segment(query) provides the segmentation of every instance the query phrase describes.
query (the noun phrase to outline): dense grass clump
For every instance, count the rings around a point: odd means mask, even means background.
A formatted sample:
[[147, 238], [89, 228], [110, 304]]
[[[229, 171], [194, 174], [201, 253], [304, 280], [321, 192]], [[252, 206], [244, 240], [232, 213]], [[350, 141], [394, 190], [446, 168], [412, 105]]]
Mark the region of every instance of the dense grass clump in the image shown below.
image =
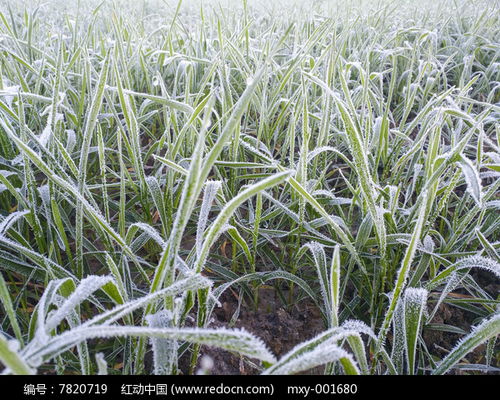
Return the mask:
[[[497, 372], [500, 355], [495, 343], [500, 330], [498, 286], [500, 275], [500, 3], [493, 1], [381, 1], [211, 2], [51, 0], [45, 3], [0, 0], [0, 357], [5, 373], [81, 373], [168, 374], [196, 372], [201, 346], [214, 346], [239, 354], [264, 374], [299, 373], [322, 365], [326, 374], [438, 374], [461, 371]], [[307, 301], [320, 310], [325, 330], [283, 354], [274, 354], [254, 332], [213, 326], [212, 317], [223, 295], [239, 292], [239, 307], [259, 309], [261, 287], [273, 287], [285, 309]], [[464, 316], [465, 322], [453, 324], [440, 317], [444, 311]], [[453, 335], [450, 346], [431, 342], [436, 335]]]

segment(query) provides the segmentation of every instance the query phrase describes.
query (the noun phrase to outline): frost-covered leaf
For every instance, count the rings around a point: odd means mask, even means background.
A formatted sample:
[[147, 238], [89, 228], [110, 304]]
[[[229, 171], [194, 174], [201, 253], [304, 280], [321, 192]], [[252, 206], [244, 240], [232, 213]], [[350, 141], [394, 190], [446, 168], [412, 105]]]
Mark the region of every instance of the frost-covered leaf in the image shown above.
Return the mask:
[[407, 359], [408, 373], [411, 375], [415, 374], [416, 362], [415, 362], [417, 343], [419, 337], [422, 329], [424, 313], [426, 309], [428, 293], [426, 289], [420, 288], [406, 288], [403, 298], [404, 308], [404, 323], [406, 358]]
[[133, 311], [147, 305], [164, 296], [171, 296], [188, 291], [196, 290], [210, 287], [213, 283], [208, 279], [198, 274], [197, 274], [178, 281], [168, 287], [142, 297], [117, 306], [111, 310], [101, 313], [82, 324], [82, 327], [109, 325], [119, 320]]
[[308, 248], [312, 253], [320, 287], [322, 296], [322, 304], [324, 304], [325, 312], [326, 315], [330, 315], [332, 311], [332, 303], [330, 287], [329, 275], [327, 265], [326, 254], [322, 245], [317, 242], [310, 242], [304, 245], [304, 247]]
[[477, 255], [472, 256], [464, 257], [438, 274], [438, 275], [427, 284], [427, 289], [431, 290], [440, 284], [448, 279], [455, 272], [461, 270], [472, 268], [479, 268], [487, 271], [493, 274], [500, 279], [500, 263], [497, 262], [489, 258]]
[[404, 368], [405, 342], [405, 325], [404, 316], [403, 301], [400, 300], [396, 306], [392, 323], [393, 327], [393, 340], [391, 354], [391, 358], [399, 374], [403, 374]]
[[163, 198], [164, 194], [161, 188], [157, 178], [153, 176], [147, 176], [145, 179], [146, 184], [151, 195], [153, 201], [158, 212], [159, 217], [163, 224], [167, 224], [166, 215], [167, 215]]
[[[28, 365], [28, 364], [18, 352], [19, 348], [19, 342], [13, 339], [9, 340], [5, 338], [3, 334], [0, 333], [0, 360], [7, 368], [11, 373], [23, 375], [30, 375], [35, 373], [35, 370]], [[4, 373], [7, 371], [3, 371]]]
[[[168, 375], [174, 373], [177, 366], [177, 340], [158, 338], [152, 337], [151, 341], [153, 353], [154, 371], [155, 375]], [[162, 310], [156, 313], [146, 316], [146, 320], [151, 328], [173, 328], [173, 314], [168, 310]]]
[[30, 214], [30, 210], [26, 210], [22, 211], [17, 211], [10, 214], [1, 221], [0, 226], [0, 235], [4, 235], [7, 230], [18, 220], [26, 215]]
[[493, 201], [488, 201], [485, 205], [486, 208], [491, 208], [500, 210], [500, 200], [491, 200]]
[[359, 374], [359, 370], [352, 356], [344, 350], [333, 344], [325, 344], [310, 351], [302, 354], [275, 368], [268, 374], [279, 375], [289, 375], [304, 371], [331, 362], [340, 361], [344, 367], [346, 374], [353, 375]]
[[95, 354], [97, 355], [95, 356], [97, 365], [98, 366], [98, 370], [97, 374], [100, 375], [107, 375], [107, 364], [103, 353], [100, 352]]
[[138, 246], [132, 243], [132, 239], [138, 230], [142, 230], [148, 239], [152, 239], [162, 247], [162, 248], [166, 246], [166, 242], [156, 230], [150, 225], [143, 223], [134, 223], [129, 226], [126, 237], [126, 242], [130, 244], [132, 249], [136, 248]]
[[31, 360], [35, 360], [39, 362], [50, 359], [68, 350], [79, 343], [90, 339], [131, 336], [185, 341], [198, 344], [216, 347], [235, 352], [270, 363], [275, 363], [276, 359], [260, 339], [244, 330], [219, 328], [215, 329], [181, 328], [159, 328], [128, 326], [108, 326], [78, 327], [54, 337], [44, 346], [25, 356]]
[[477, 204], [481, 207], [482, 205], [482, 186], [480, 177], [477, 168], [473, 165], [472, 161], [463, 155], [462, 155], [460, 159], [459, 164], [462, 170], [467, 186], [467, 191], [473, 198]]
[[112, 281], [112, 278], [108, 276], [100, 277], [102, 276], [92, 276], [92, 275], [83, 279], [73, 292], [51, 316], [51, 317], [46, 320], [45, 324], [45, 328], [47, 332], [54, 330], [61, 321], [67, 317], [69, 313], [75, 309], [75, 307], [84, 301], [89, 299], [90, 295], [108, 283]]
[[383, 324], [379, 332], [378, 339], [378, 348], [382, 347], [384, 343], [387, 331], [392, 321], [393, 315], [397, 305], [400, 300], [401, 294], [407, 281], [410, 267], [413, 261], [424, 223], [426, 212], [428, 197], [428, 191], [421, 194], [421, 204], [418, 213], [418, 218], [404, 257], [402, 261], [402, 264], [398, 272], [394, 290], [391, 296], [389, 306], [385, 316]]
[[441, 361], [436, 369], [431, 374], [438, 375], [443, 374], [447, 372], [457, 364], [462, 358], [481, 344], [485, 342], [489, 339], [500, 335], [500, 313], [497, 313], [490, 318], [485, 320], [480, 324], [472, 329], [470, 333], [459, 341], [450, 353]]
[[[293, 373], [291, 371], [298, 372], [319, 365], [339, 360], [344, 368], [346, 374], [359, 374], [360, 372], [357, 365], [349, 354], [339, 347], [338, 343], [344, 339], [355, 338], [360, 340], [360, 333], [371, 333], [364, 323], [356, 321], [350, 321], [344, 326], [331, 328], [311, 339], [303, 342], [299, 344], [282, 357], [277, 363], [266, 370], [263, 374]], [[321, 350], [332, 349], [339, 349], [339, 352], [334, 351], [324, 354], [329, 356], [321, 360]]]
[[205, 183], [204, 190], [204, 194], [199, 216], [198, 220], [196, 238], [196, 249], [197, 255], [199, 258], [203, 242], [203, 235], [208, 220], [208, 216], [214, 200], [216, 196], [222, 185], [222, 181], [210, 181]]

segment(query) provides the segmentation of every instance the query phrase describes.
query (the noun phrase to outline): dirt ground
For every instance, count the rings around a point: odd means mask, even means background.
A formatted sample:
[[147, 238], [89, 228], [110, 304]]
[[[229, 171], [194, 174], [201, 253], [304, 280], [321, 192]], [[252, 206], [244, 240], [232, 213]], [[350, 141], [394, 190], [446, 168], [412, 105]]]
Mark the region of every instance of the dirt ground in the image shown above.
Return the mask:
[[[228, 290], [221, 297], [221, 307], [215, 308], [210, 327], [228, 327], [243, 328], [261, 338], [269, 348], [278, 358], [286, 353], [296, 345], [321, 333], [325, 328], [321, 314], [316, 305], [311, 301], [302, 301], [287, 310], [273, 288], [259, 290], [259, 304], [257, 309], [247, 304], [251, 302], [242, 301], [238, 314], [238, 293]], [[209, 373], [217, 375], [244, 375], [260, 373], [248, 358], [239, 356], [224, 350], [202, 346], [199, 360], [206, 356], [213, 360], [213, 367]], [[456, 326], [468, 333], [474, 324], [474, 314], [447, 304], [442, 304], [433, 320], [428, 322]], [[462, 335], [446, 332], [432, 330], [424, 328], [423, 337], [429, 352], [443, 358], [455, 345]], [[492, 282], [490, 274], [480, 271], [472, 273], [480, 286], [495, 299], [500, 292], [500, 282]], [[485, 345], [481, 345], [466, 357], [467, 361], [472, 364], [480, 364], [485, 362]], [[500, 348], [497, 343], [496, 354], [492, 361], [493, 366], [499, 368]], [[321, 374], [323, 369], [319, 367], [305, 373], [312, 374]], [[471, 371], [452, 370], [451, 374], [467, 374]], [[186, 367], [181, 364], [181, 370], [185, 371]], [[458, 290], [457, 296], [461, 295]]]
[[[296, 345], [317, 335], [325, 329], [320, 312], [312, 302], [302, 302], [288, 310], [282, 307], [282, 301], [278, 297], [273, 289], [261, 289], [259, 293], [259, 304], [257, 309], [250, 307], [243, 301], [236, 321], [232, 321], [234, 316], [238, 309], [238, 299], [236, 293], [228, 291], [221, 296], [221, 306], [215, 309], [210, 327], [223, 327], [243, 328], [261, 338], [268, 347], [278, 358], [286, 353]], [[201, 350], [199, 361], [206, 355], [213, 360], [214, 367], [209, 373], [217, 375], [252, 375], [260, 372], [252, 365], [252, 361], [224, 350], [204, 346]], [[319, 369], [308, 373], [321, 373]]]

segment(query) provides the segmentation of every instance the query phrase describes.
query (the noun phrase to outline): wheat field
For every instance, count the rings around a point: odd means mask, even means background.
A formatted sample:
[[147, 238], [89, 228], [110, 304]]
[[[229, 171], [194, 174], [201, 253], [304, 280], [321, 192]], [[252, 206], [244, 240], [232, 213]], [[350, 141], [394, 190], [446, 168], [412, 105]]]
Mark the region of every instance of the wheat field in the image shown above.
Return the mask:
[[[260, 374], [296, 374], [313, 370], [328, 374], [483, 374], [500, 372], [497, 338], [500, 333], [500, 2], [483, 0], [381, 1], [176, 1], [166, 0], [42, 1], [0, 0], [0, 358], [4, 374], [197, 374], [204, 349], [215, 347], [236, 355]], [[232, 323], [213, 324], [224, 297], [237, 298], [237, 309], [262, 310], [262, 289], [270, 290], [285, 311], [305, 303], [317, 310], [322, 332], [307, 337], [279, 355], [256, 333]]]

